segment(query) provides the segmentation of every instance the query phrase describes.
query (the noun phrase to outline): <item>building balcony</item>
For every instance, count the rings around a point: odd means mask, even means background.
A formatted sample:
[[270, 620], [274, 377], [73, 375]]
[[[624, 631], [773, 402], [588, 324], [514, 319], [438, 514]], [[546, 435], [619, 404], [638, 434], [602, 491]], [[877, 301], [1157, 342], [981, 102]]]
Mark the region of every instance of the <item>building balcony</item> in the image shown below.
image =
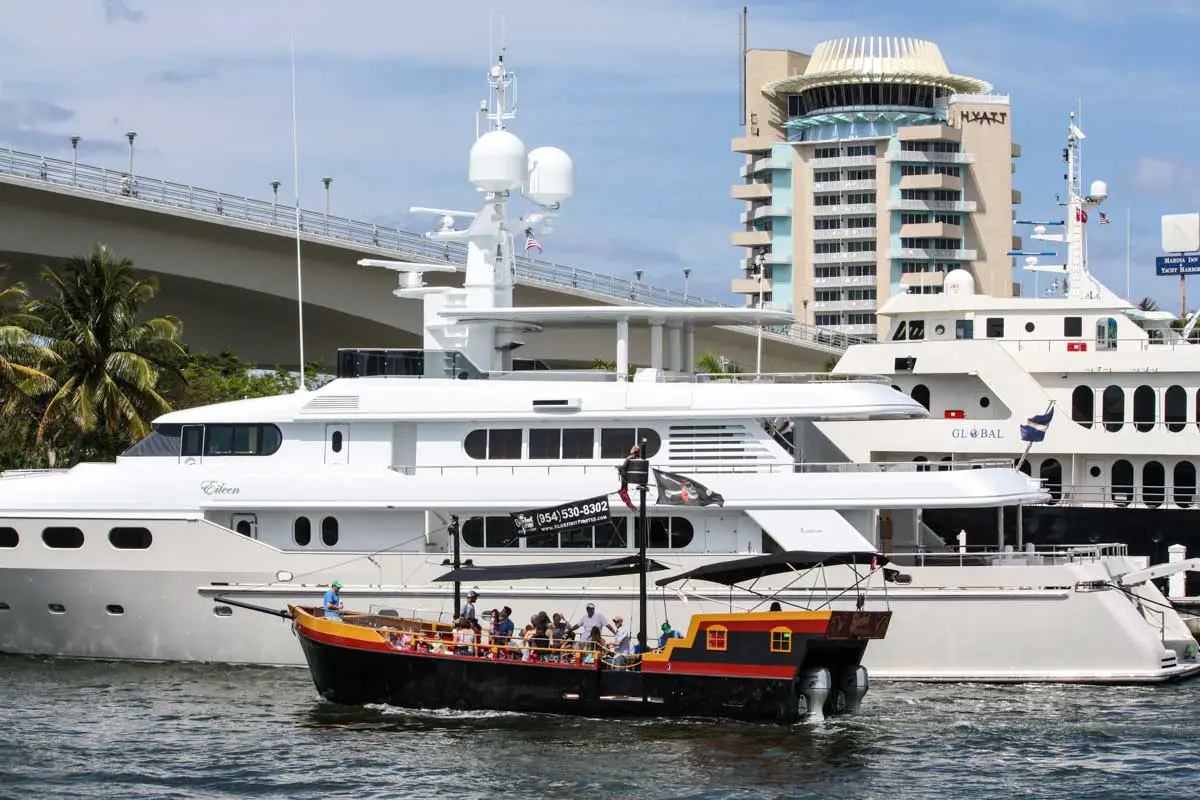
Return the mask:
[[[792, 257], [790, 253], [769, 253], [764, 256], [763, 264], [768, 265], [777, 265], [790, 266], [792, 263]], [[740, 269], [747, 271], [754, 268], [753, 259], [745, 258], [739, 260], [738, 264]]]
[[912, 223], [900, 225], [899, 235], [904, 238], [939, 238], [962, 239], [964, 235], [963, 229], [959, 226], [941, 222], [930, 222], [926, 223]]
[[1016, 143], [1011, 143], [1011, 158], [1018, 158], [1022, 156], [1022, 149], [1020, 144]]
[[974, 154], [966, 153], [900, 150], [889, 150], [885, 155], [885, 160], [889, 162], [928, 163], [974, 164], [976, 160]]
[[863, 180], [845, 180], [814, 182], [812, 186], [813, 192], [837, 192], [860, 191], [875, 191], [877, 186], [877, 181], [874, 179], [865, 179]]
[[876, 325], [872, 324], [860, 325], [848, 325], [843, 325], [825, 326], [826, 330], [850, 336], [867, 336], [874, 337], [877, 333]]
[[809, 261], [814, 264], [868, 263], [873, 265], [876, 261], [877, 251], [857, 251], [853, 252], [827, 253], [812, 253]]
[[739, 174], [744, 178], [756, 174], [776, 168], [774, 160], [769, 157], [763, 157], [752, 161], [744, 165], [741, 169]]
[[875, 166], [877, 162], [877, 156], [841, 156], [843, 157], [823, 158], [810, 158], [808, 161], [814, 169], [830, 169], [848, 167], [858, 167]]
[[739, 184], [733, 185], [731, 195], [733, 200], [750, 200], [771, 199], [773, 192], [773, 187], [771, 183], [759, 182], [761, 183]]
[[731, 151], [753, 155], [757, 155], [761, 154], [765, 155], [770, 153], [772, 145], [781, 140], [760, 136], [749, 136], [736, 138], [731, 140]]
[[875, 276], [855, 276], [815, 277], [811, 280], [811, 285], [815, 288], [862, 287], [865, 286], [874, 286], [877, 280]]
[[1011, 201], [1012, 205], [1020, 205], [1022, 202], [1022, 195], [1020, 191], [1016, 189], [1011, 189]]
[[892, 248], [887, 251], [887, 258], [895, 260], [937, 260], [974, 261], [977, 257], [977, 251], [972, 249], [936, 249], [914, 248]]
[[832, 216], [855, 215], [875, 215], [877, 206], [874, 202], [869, 204], [857, 204], [813, 206], [811, 210], [813, 216]]
[[876, 308], [877, 300], [841, 300], [839, 301], [816, 301], [810, 302], [809, 307], [815, 312], [860, 311], [871, 311]]
[[893, 211], [952, 211], [972, 213], [977, 210], [977, 203], [973, 201], [910, 200], [909, 200], [889, 200], [887, 208]]
[[[735, 294], [742, 294], [757, 295], [760, 291], [759, 280], [756, 278], [739, 278], [731, 280], [731, 292]], [[761, 291], [763, 294], [772, 292], [772, 281], [768, 279], [762, 279]]]
[[899, 186], [900, 190], [951, 190], [962, 191], [964, 185], [962, 178], [943, 174], [928, 174], [924, 175], [908, 175], [900, 177]]
[[876, 239], [877, 229], [872, 227], [869, 228], [815, 229], [809, 232], [811, 240], [816, 241], [859, 239]]
[[1023, 249], [1023, 242], [1022, 237], [1014, 235], [1011, 238], [1010, 250], [1019, 250]]
[[792, 211], [791, 207], [768, 204], [751, 210], [746, 211], [741, 214], [741, 222], [747, 223], [753, 220], [762, 219], [772, 217], [782, 217], [791, 216]]
[[901, 142], [908, 141], [947, 141], [962, 142], [962, 130], [946, 125], [937, 124], [901, 127], [897, 130], [897, 137]]
[[944, 284], [945, 272], [932, 272], [911, 273], [913, 272], [902, 273], [900, 277], [900, 284], [906, 286], [940, 286]]
[[732, 233], [731, 240], [732, 245], [746, 247], [765, 247], [770, 245], [772, 236], [770, 231], [740, 231]]

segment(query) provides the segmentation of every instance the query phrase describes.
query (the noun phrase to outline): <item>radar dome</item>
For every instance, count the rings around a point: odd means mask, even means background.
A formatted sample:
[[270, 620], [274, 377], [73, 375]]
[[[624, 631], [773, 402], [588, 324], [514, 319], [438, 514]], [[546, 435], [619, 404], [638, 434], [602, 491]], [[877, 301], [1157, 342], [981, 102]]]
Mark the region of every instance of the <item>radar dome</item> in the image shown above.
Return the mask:
[[529, 152], [527, 188], [524, 193], [527, 198], [536, 204], [549, 206], [567, 200], [574, 195], [574, 180], [573, 161], [567, 153], [557, 147], [539, 147]]
[[943, 291], [945, 295], [958, 296], [975, 294], [975, 281], [972, 275], [968, 271], [961, 269], [955, 269], [946, 274], [944, 281], [944, 286]]
[[489, 192], [502, 192], [516, 188], [524, 182], [526, 175], [526, 152], [524, 144], [515, 135], [502, 130], [488, 132], [480, 137], [471, 148], [469, 164], [469, 180], [478, 187]]
[[1098, 200], [1102, 200], [1108, 197], [1108, 191], [1106, 182], [1099, 180], [1091, 182], [1090, 188], [1089, 197]]

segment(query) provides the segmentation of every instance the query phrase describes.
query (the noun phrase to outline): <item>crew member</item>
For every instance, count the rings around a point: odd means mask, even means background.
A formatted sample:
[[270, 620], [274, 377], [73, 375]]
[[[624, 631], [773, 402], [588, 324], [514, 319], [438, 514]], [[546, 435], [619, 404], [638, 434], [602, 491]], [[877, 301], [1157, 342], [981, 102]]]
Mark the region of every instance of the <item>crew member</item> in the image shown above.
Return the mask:
[[343, 609], [343, 604], [340, 597], [340, 590], [342, 587], [342, 583], [335, 579], [331, 584], [330, 588], [325, 594], [323, 600], [324, 618], [342, 622], [341, 613]]

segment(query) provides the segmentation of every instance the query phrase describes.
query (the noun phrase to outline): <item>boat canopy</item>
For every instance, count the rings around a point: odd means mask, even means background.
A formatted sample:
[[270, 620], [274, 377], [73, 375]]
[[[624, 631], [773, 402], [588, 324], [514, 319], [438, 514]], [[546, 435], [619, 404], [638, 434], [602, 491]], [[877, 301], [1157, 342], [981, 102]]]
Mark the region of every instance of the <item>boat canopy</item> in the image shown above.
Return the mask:
[[[638, 556], [626, 556], [619, 558], [569, 562], [482, 566], [463, 566], [433, 579], [437, 582], [481, 582], [532, 579], [553, 579], [588, 578], [639, 573], [641, 566]], [[669, 569], [665, 565], [647, 558], [646, 571], [659, 571]]]
[[662, 586], [694, 578], [730, 586], [772, 575], [792, 571], [801, 571], [818, 567], [851, 564], [870, 564], [874, 562], [878, 567], [889, 562], [883, 555], [872, 551], [836, 552], [802, 551], [787, 551], [779, 553], [708, 564], [674, 576], [657, 581], [657, 585]]

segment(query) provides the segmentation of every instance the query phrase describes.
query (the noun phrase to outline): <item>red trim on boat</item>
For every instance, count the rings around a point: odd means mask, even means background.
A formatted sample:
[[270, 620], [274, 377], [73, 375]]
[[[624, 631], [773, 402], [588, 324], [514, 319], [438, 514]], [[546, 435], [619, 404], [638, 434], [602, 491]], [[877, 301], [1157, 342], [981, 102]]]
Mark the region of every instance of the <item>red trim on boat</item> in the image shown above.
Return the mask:
[[642, 665], [644, 671], [648, 672], [731, 677], [745, 677], [787, 679], [793, 677], [797, 671], [796, 665], [766, 665], [701, 662], [683, 662], [674, 660], [666, 662], [658, 662], [644, 661]]

